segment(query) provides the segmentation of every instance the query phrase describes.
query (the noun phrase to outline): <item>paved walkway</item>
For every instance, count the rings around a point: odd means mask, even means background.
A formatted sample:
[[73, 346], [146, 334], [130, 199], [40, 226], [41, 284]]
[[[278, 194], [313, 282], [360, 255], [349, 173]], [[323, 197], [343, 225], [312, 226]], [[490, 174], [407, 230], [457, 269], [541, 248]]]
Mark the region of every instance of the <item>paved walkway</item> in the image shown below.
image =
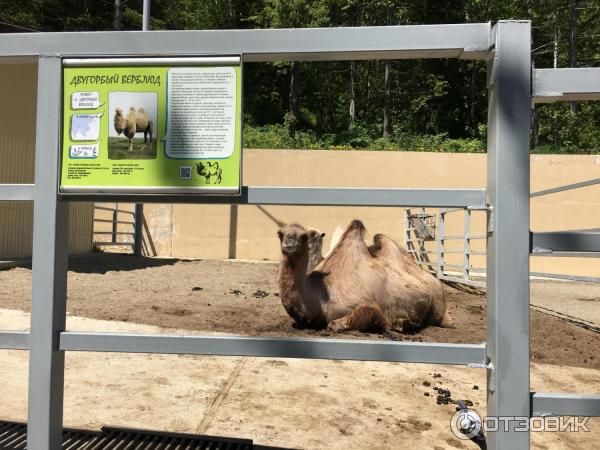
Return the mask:
[[[66, 357], [64, 424], [68, 426], [95, 429], [105, 425], [206, 434], [253, 439], [256, 444], [309, 449], [392, 449], [405, 448], [440, 449], [475, 448], [474, 443], [458, 440], [450, 431], [449, 424], [454, 408], [450, 405], [436, 405], [433, 386], [442, 386], [451, 390], [452, 397], [473, 400], [475, 410], [485, 411], [485, 371], [454, 366], [412, 365], [407, 364], [283, 359], [92, 353], [71, 352]], [[27, 352], [0, 350], [0, 419], [24, 421], [27, 414]], [[532, 390], [600, 393], [600, 378], [597, 370], [532, 364]], [[533, 433], [532, 449], [595, 449], [600, 438], [600, 419], [588, 421], [591, 433]], [[146, 333], [185, 332], [144, 325], [68, 317], [69, 330]], [[25, 312], [0, 309], [0, 329], [28, 329], [29, 317]]]

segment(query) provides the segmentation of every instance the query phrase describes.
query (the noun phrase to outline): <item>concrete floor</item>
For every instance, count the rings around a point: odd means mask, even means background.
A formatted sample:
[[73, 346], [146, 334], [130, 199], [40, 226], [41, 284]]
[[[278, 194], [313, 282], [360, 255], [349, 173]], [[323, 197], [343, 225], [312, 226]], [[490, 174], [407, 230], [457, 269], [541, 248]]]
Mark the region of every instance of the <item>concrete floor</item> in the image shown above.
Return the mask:
[[[103, 424], [254, 439], [254, 443], [291, 448], [316, 449], [387, 449], [410, 448], [437, 449], [476, 448], [475, 444], [455, 438], [449, 427], [454, 408], [450, 405], [436, 405], [433, 386], [442, 386], [451, 390], [453, 398], [471, 399], [479, 412], [485, 412], [485, 374], [483, 370], [453, 366], [313, 360], [92, 353], [72, 352], [66, 358], [64, 425], [73, 427], [98, 428]], [[25, 421], [27, 413], [27, 352], [1, 350], [0, 355], [0, 399], [0, 419]], [[532, 391], [600, 393], [600, 377], [597, 370], [533, 363], [532, 368]], [[600, 438], [600, 418], [588, 421], [590, 433], [532, 433], [532, 449], [595, 449]], [[146, 333], [187, 332], [129, 323], [68, 317], [68, 329], [75, 330]], [[29, 315], [21, 311], [0, 310], [0, 329], [28, 329]]]

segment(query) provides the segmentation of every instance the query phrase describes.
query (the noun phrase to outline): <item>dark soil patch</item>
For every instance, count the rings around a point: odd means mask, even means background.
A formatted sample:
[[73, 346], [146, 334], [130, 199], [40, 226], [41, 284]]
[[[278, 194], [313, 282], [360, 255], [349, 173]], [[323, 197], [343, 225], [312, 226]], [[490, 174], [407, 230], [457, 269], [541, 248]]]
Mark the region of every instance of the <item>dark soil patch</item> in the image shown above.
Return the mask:
[[[385, 339], [379, 335], [354, 332], [337, 335], [326, 330], [296, 329], [276, 295], [262, 295], [279, 292], [276, 283], [277, 267], [275, 263], [204, 260], [191, 261], [171, 259], [158, 260], [111, 254], [99, 254], [92, 256], [72, 259], [68, 278], [68, 312], [73, 315], [99, 319], [125, 321], [166, 327], [244, 335], [261, 335], [295, 337], [319, 337]], [[555, 317], [531, 309], [531, 348], [532, 360], [551, 364], [600, 368], [600, 358], [595, 358], [596, 349], [600, 348], [600, 334], [584, 329]], [[480, 343], [486, 341], [485, 297], [446, 287], [449, 309], [456, 324], [454, 328], [429, 327], [413, 334], [403, 336], [404, 340], [430, 342], [467, 343]], [[29, 310], [31, 294], [31, 270], [26, 268], [0, 271], [0, 308]], [[574, 283], [572, 299], [581, 297]]]

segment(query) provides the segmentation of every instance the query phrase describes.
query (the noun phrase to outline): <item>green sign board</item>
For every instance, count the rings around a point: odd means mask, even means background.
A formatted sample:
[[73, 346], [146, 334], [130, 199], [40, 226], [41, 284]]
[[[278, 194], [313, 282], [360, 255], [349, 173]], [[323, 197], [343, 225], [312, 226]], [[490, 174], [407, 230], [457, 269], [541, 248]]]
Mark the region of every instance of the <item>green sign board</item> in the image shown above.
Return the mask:
[[60, 193], [68, 195], [209, 194], [239, 194], [241, 183], [241, 57], [94, 59], [63, 60], [63, 125]]

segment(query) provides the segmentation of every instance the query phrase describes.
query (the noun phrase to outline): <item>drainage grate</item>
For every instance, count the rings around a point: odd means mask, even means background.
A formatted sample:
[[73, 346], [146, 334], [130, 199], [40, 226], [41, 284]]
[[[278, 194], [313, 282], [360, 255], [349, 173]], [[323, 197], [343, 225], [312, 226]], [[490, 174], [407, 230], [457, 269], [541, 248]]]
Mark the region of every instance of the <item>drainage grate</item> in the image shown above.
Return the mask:
[[[187, 434], [170, 433], [111, 427], [104, 427], [99, 431], [91, 431], [71, 429], [64, 429], [62, 450], [69, 450], [194, 450], [251, 450], [255, 449], [251, 440]], [[0, 421], [0, 450], [15, 450], [26, 449], [26, 424], [13, 422]]]

